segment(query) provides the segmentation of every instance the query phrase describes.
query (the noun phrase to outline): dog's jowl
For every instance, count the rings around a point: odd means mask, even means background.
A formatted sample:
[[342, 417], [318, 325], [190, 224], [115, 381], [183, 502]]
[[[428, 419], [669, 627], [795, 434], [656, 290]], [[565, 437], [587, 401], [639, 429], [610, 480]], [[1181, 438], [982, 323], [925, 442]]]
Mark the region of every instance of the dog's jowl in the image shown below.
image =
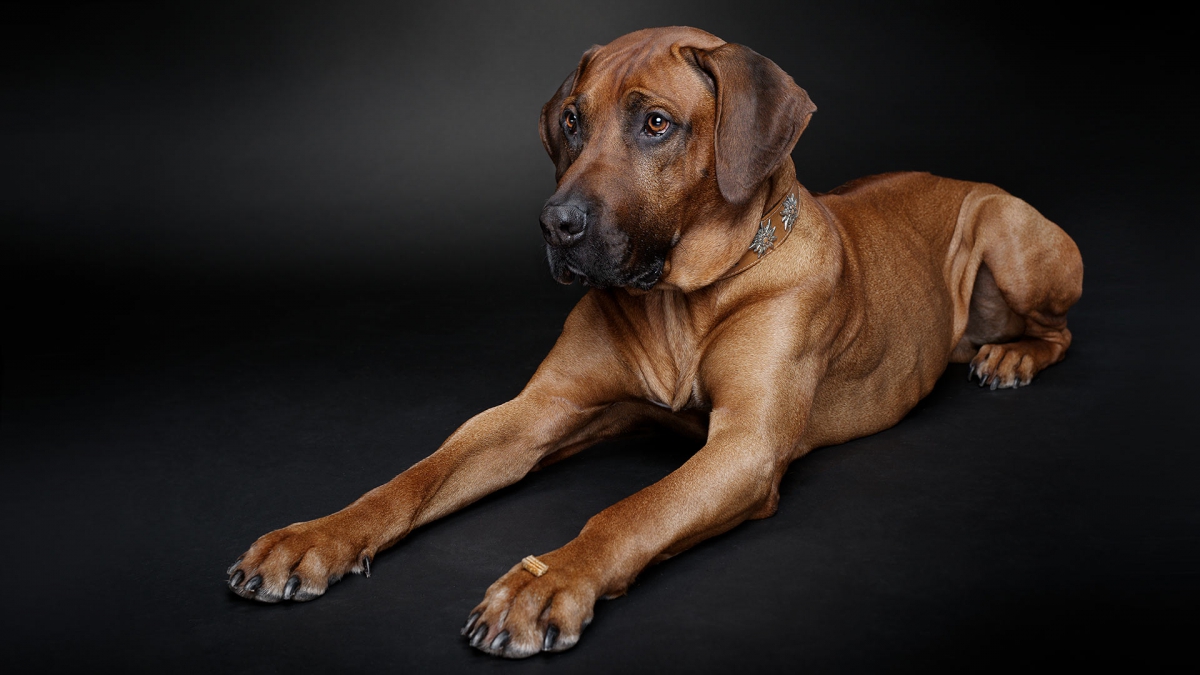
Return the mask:
[[419, 527], [520, 479], [532, 469], [649, 422], [704, 439], [704, 446], [671, 475], [593, 516], [573, 541], [518, 562], [488, 589], [462, 629], [471, 646], [514, 658], [570, 648], [579, 640], [599, 597], [622, 595], [643, 568], [749, 519], [768, 517], [777, 509], [779, 480], [790, 463], [812, 449], [873, 433], [895, 424], [928, 392], [950, 362], [970, 363], [970, 375], [993, 389], [1027, 386], [1039, 371], [1061, 360], [1072, 341], [1065, 315], [1081, 294], [1082, 262], [1074, 241], [1030, 206], [995, 186], [908, 172], [859, 179], [828, 194], [813, 195], [797, 182], [790, 152], [817, 109], [806, 92], [773, 62], [745, 47], [688, 27], [642, 30], [586, 52], [541, 112], [541, 136], [559, 183], [540, 216], [552, 275], [564, 284], [578, 280], [592, 288], [571, 313], [557, 342], [520, 395], [467, 421], [432, 455], [337, 513], [270, 532], [257, 540], [229, 570], [229, 588], [243, 597], [268, 602], [315, 599], [345, 573], [369, 573], [372, 557]]

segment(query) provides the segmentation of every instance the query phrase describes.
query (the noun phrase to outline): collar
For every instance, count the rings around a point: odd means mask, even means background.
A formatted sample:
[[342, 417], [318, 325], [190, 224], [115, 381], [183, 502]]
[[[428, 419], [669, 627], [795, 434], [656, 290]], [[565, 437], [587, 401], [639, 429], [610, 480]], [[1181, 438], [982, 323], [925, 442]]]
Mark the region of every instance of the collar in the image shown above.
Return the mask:
[[[794, 181], [792, 186], [780, 201], [762, 217], [757, 231], [745, 254], [730, 270], [717, 280], [727, 279], [743, 272], [758, 263], [772, 251], [783, 244], [791, 232], [798, 214], [798, 181]], [[777, 227], [782, 224], [782, 231]]]

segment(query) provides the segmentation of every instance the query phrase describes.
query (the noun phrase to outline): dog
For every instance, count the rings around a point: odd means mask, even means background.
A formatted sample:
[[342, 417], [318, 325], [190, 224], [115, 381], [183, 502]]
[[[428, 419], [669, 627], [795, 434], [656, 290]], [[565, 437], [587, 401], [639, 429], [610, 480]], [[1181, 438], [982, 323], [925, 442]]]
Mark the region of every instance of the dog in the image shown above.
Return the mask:
[[810, 451], [894, 426], [932, 387], [949, 363], [970, 363], [969, 376], [994, 389], [1025, 386], [1041, 370], [1061, 360], [1072, 342], [1065, 315], [1082, 293], [1082, 257], [1071, 238], [1032, 207], [996, 187], [913, 172], [863, 178], [824, 194], [812, 194], [798, 183], [790, 153], [816, 109], [806, 92], [768, 58], [699, 30], [676, 27], [638, 31], [588, 50], [540, 113], [541, 139], [556, 168], [557, 187], [540, 216], [552, 276], [592, 287], [570, 314], [554, 347], [518, 397], [467, 420], [435, 453], [331, 516], [288, 526], [260, 537], [228, 571], [228, 585], [237, 595], [261, 601], [311, 600], [346, 573], [369, 574], [373, 557], [421, 526], [597, 442], [652, 424], [697, 436], [705, 443], [679, 470], [592, 517], [578, 536], [558, 549], [520, 561], [490, 587], [461, 630], [472, 646], [492, 654], [515, 658], [571, 648], [591, 620], [596, 599], [624, 594], [641, 570], [745, 521], [771, 516], [777, 509], [779, 481], [790, 463]]

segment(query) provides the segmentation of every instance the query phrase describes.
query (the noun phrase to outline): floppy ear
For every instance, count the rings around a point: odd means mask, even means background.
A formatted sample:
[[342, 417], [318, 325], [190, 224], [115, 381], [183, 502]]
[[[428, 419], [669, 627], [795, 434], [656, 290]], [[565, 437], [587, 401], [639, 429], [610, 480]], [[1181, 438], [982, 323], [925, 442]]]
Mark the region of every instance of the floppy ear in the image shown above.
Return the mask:
[[770, 60], [742, 45], [727, 43], [712, 50], [692, 49], [696, 64], [713, 82], [716, 99], [715, 151], [718, 184], [722, 195], [731, 203], [739, 204], [747, 201], [765, 178], [771, 174], [791, 151], [816, 108], [804, 90], [795, 84], [791, 77]]
[[556, 93], [542, 108], [539, 123], [539, 131], [543, 145], [556, 167], [556, 181], [565, 173], [571, 162], [570, 156], [565, 150], [566, 140], [559, 117], [562, 102], [572, 91], [576, 82], [600, 45], [595, 45], [583, 54], [577, 68], [564, 81]]

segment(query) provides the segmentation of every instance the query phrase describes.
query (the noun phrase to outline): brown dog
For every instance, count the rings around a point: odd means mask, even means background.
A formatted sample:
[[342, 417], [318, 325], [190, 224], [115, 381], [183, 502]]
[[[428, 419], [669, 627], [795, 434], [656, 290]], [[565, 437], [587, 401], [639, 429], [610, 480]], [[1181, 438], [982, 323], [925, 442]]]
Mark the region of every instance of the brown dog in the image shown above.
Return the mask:
[[514, 567], [490, 587], [462, 630], [473, 646], [511, 658], [572, 647], [588, 624], [597, 598], [622, 594], [642, 569], [749, 519], [771, 516], [777, 508], [779, 482], [789, 463], [813, 449], [877, 432], [898, 422], [932, 387], [949, 362], [971, 362], [971, 374], [992, 388], [1024, 386], [1041, 370], [1062, 359], [1071, 341], [1065, 314], [1081, 294], [1082, 262], [1073, 240], [1029, 205], [993, 186], [906, 172], [863, 179], [816, 197], [797, 184], [790, 152], [815, 109], [805, 92], [772, 62], [748, 49], [692, 28], [642, 30], [588, 51], [541, 113], [541, 135], [557, 170], [558, 189], [544, 207], [542, 225], [555, 278], [595, 286], [573, 310], [556, 345], [518, 398], [469, 419], [436, 453], [337, 513], [263, 535], [230, 570], [229, 586], [240, 596], [265, 601], [313, 599], [347, 572], [369, 573], [371, 558], [417, 528], [518, 480], [532, 470], [651, 421], [706, 438], [706, 444], [676, 472], [594, 516], [574, 541]]

